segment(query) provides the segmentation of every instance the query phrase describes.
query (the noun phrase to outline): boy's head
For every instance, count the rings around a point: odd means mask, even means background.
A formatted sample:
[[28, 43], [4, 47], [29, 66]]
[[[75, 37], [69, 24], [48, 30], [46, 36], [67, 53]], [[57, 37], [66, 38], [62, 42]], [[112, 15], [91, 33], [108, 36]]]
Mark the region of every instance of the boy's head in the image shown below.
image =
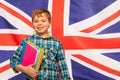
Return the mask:
[[48, 18], [49, 22], [51, 22], [51, 15], [49, 11], [45, 9], [37, 9], [33, 11], [32, 14], [32, 23], [33, 21], [35, 16], [37, 15], [38, 17], [42, 17], [44, 13], [44, 15]]
[[51, 15], [49, 11], [45, 9], [37, 9], [33, 11], [32, 16], [32, 23], [35, 30], [37, 34], [38, 34], [43, 37], [46, 37], [48, 34], [48, 30], [51, 24]]

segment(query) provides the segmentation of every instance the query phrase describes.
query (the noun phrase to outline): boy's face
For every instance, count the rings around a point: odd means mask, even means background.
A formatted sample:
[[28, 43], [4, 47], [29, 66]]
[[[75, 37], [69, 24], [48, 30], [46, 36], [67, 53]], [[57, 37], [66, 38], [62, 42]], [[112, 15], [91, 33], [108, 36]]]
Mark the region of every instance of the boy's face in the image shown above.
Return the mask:
[[48, 34], [48, 29], [51, 24], [45, 14], [44, 13], [40, 16], [35, 15], [37, 16], [35, 16], [32, 23], [33, 23], [33, 26], [36, 32], [41, 35], [45, 35]]

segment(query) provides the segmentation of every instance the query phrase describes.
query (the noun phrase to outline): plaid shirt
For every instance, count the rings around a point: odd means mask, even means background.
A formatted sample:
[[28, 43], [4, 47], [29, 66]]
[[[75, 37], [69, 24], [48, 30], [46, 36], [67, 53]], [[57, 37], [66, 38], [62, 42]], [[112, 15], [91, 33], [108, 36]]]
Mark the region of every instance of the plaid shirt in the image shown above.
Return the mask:
[[[22, 46], [24, 41], [27, 41], [29, 39], [35, 44], [40, 47], [44, 49], [45, 52], [44, 53], [43, 59], [41, 65], [38, 76], [38, 80], [59, 80], [58, 73], [59, 72], [60, 72], [62, 79], [63, 80], [71, 80], [70, 77], [66, 63], [64, 54], [61, 42], [56, 39], [52, 36], [46, 37], [48, 38], [43, 38], [40, 36], [36, 34], [35, 34], [31, 36], [30, 37], [23, 40], [17, 49], [15, 53], [10, 60], [10, 64], [13, 69], [17, 66], [16, 65], [20, 64], [20, 59], [21, 53], [23, 46]], [[58, 63], [58, 65], [55, 64]]]

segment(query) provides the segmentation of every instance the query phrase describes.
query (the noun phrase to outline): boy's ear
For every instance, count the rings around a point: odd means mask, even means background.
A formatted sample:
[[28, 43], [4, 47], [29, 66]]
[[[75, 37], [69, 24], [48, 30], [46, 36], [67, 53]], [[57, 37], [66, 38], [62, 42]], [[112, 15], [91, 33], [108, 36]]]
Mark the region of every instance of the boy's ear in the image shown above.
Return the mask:
[[50, 21], [50, 25], [51, 27], [51, 23]]

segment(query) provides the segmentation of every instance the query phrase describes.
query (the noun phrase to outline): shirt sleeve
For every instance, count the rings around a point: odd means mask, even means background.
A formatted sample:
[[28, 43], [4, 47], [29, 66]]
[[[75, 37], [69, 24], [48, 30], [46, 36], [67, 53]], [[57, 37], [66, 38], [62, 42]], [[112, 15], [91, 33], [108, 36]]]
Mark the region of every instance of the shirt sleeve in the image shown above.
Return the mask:
[[21, 51], [22, 51], [24, 41], [23, 40], [13, 55], [10, 59], [10, 65], [11, 67], [14, 71], [16, 73], [19, 71], [15, 70], [15, 67], [19, 64], [20, 64]]
[[58, 66], [60, 74], [61, 74], [62, 80], [71, 80], [70, 76], [67, 65], [65, 58], [65, 56], [61, 42], [58, 49], [58, 55], [57, 56], [58, 62]]

